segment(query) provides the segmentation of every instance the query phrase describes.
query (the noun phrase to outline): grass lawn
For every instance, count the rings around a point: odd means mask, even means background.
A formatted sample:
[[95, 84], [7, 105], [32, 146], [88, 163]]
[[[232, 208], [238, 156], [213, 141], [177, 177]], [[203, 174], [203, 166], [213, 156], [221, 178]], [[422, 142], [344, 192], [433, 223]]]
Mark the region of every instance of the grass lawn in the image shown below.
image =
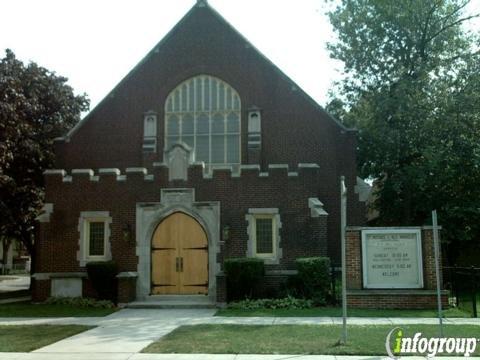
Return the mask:
[[[470, 294], [468, 295], [464, 295], [459, 297], [458, 307], [464, 311], [469, 312], [467, 313], [473, 314], [473, 300], [471, 295]], [[477, 313], [480, 314], [480, 293], [476, 293], [476, 301]]]
[[105, 316], [116, 311], [117, 309], [110, 309], [87, 307], [76, 307], [67, 305], [53, 304], [33, 304], [29, 302], [21, 302], [17, 303], [0, 304], [0, 317], [74, 317], [96, 317]]
[[[180, 327], [156, 342], [143, 349], [143, 353], [199, 353], [260, 354], [316, 354], [361, 355], [386, 355], [385, 343], [386, 335], [395, 327], [391, 326], [348, 326], [348, 332], [349, 336], [348, 345], [336, 345], [341, 333], [341, 326], [330, 325], [193, 325]], [[479, 331], [477, 326], [452, 326], [445, 326], [445, 336], [462, 337], [479, 337]], [[401, 326], [405, 336], [412, 336], [417, 332], [421, 332], [423, 337], [438, 336], [438, 327], [430, 325], [412, 325], [408, 326]], [[478, 346], [475, 355], [480, 355], [480, 346]]]
[[[301, 309], [263, 309], [255, 310], [227, 309], [219, 309], [214, 316], [236, 317], [234, 316], [246, 317], [251, 316], [268, 317], [272, 316], [281, 317], [319, 317], [323, 316], [342, 317], [342, 309], [331, 307], [317, 307], [319, 308]], [[437, 310], [408, 310], [402, 309], [398, 310], [392, 309], [348, 309], [348, 316], [353, 317], [437, 317]], [[444, 317], [452, 317], [467, 318], [472, 317], [469, 312], [456, 308], [451, 308], [444, 311]]]
[[24, 326], [10, 325], [0, 326], [0, 352], [28, 352], [53, 343], [63, 339], [93, 328], [89, 326], [73, 325], [28, 325]]

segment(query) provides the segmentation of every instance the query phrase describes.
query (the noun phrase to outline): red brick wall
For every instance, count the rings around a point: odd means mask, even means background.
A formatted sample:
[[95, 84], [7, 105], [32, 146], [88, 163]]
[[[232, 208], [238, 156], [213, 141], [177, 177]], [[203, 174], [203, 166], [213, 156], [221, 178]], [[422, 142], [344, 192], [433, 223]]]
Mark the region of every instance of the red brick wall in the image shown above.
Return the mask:
[[127, 278], [118, 278], [118, 285], [117, 300], [119, 304], [124, 304], [133, 301], [136, 297], [136, 278], [129, 277]]
[[[347, 268], [347, 285], [348, 289], [363, 289], [362, 264], [362, 255], [361, 230], [348, 230], [346, 236], [346, 246]], [[422, 252], [423, 256], [422, 260], [423, 264], [424, 289], [435, 290], [436, 288], [435, 265], [433, 242], [433, 234], [431, 229], [422, 229], [421, 233], [422, 239]]]
[[362, 270], [361, 238], [361, 231], [347, 231], [346, 238], [346, 258], [347, 280], [347, 289], [362, 289], [363, 285]]
[[[356, 308], [387, 309], [422, 309], [435, 308], [437, 305], [437, 298], [436, 294], [400, 295], [393, 293], [389, 295], [371, 295], [367, 296], [351, 295], [347, 295], [347, 301], [349, 307]], [[446, 295], [442, 295], [442, 308], [448, 308], [448, 298]]]
[[[365, 220], [365, 210], [354, 191], [356, 179], [356, 132], [343, 129], [327, 114], [275, 67], [207, 7], [195, 8], [169, 36], [123, 81], [88, 116], [82, 125], [68, 141], [57, 144], [57, 168], [120, 168], [143, 166], [150, 168], [154, 161], [162, 161], [162, 151], [150, 156], [142, 155], [143, 125], [143, 113], [149, 110], [158, 112], [158, 149], [164, 149], [164, 102], [170, 91], [184, 80], [199, 74], [209, 74], [223, 79], [238, 91], [242, 102], [242, 158], [244, 163], [249, 162], [247, 144], [247, 109], [255, 105], [262, 110], [262, 149], [258, 161], [264, 170], [268, 164], [285, 163], [293, 167], [298, 163], [316, 163], [320, 165], [322, 176], [316, 184], [315, 194], [325, 205], [325, 209], [330, 215], [328, 219], [328, 252], [338, 263], [339, 257], [339, 177], [344, 174], [349, 193], [348, 214], [348, 225], [363, 225]], [[126, 198], [136, 193], [135, 189], [126, 194]], [[71, 261], [65, 258], [65, 268]]]
[[88, 175], [73, 174], [71, 182], [62, 182], [62, 175], [46, 175], [46, 202], [55, 204], [50, 223], [41, 224], [42, 234], [35, 246], [40, 259], [36, 266], [35, 272], [67, 272], [83, 271], [77, 259], [80, 235], [77, 227], [81, 211], [108, 211], [112, 217], [110, 242], [113, 259], [118, 262], [120, 271], [137, 271], [137, 258], [135, 252], [135, 241], [126, 242], [122, 235], [122, 227], [127, 223], [135, 230], [135, 210], [137, 202], [160, 202], [160, 188], [195, 187], [196, 201], [220, 201], [221, 209], [221, 228], [225, 225], [230, 225], [230, 237], [221, 248], [220, 258], [246, 256], [248, 239], [246, 215], [249, 208], [279, 208], [281, 223], [280, 238], [283, 257], [279, 265], [269, 265], [270, 269], [294, 269], [294, 261], [296, 257], [327, 255], [327, 223], [325, 218], [311, 218], [307, 198], [316, 197], [316, 186], [323, 176], [319, 169], [311, 168], [300, 168], [298, 177], [288, 177], [286, 169], [272, 169], [267, 177], [259, 177], [259, 170], [250, 170], [242, 173], [241, 177], [236, 178], [231, 176], [229, 171], [215, 171], [212, 179], [204, 178], [201, 166], [192, 166], [189, 170], [189, 180], [168, 182], [168, 169], [160, 166], [153, 171], [154, 181], [145, 180], [143, 174], [128, 174], [126, 181], [117, 181], [116, 176], [108, 175], [99, 175], [98, 181], [91, 181]]
[[[433, 242], [433, 235], [431, 229], [422, 229], [421, 233], [422, 237], [422, 252], [424, 285], [423, 289], [416, 290], [416, 294], [405, 294], [406, 290], [396, 289], [388, 290], [388, 295], [381, 291], [368, 289], [363, 290], [363, 282], [361, 230], [355, 229], [353, 230], [347, 230], [346, 239], [347, 290], [349, 293], [347, 299], [348, 304], [352, 307], [371, 308], [410, 308], [414, 309], [423, 308], [433, 308], [437, 306], [436, 287], [435, 268]], [[442, 294], [442, 298], [443, 306], [448, 306], [448, 298], [446, 294]]]
[[32, 290], [32, 301], [35, 302], [42, 302], [46, 300], [50, 295], [51, 285], [51, 281], [49, 280], [37, 280], [32, 278], [33, 283]]
[[[423, 265], [424, 285], [425, 289], [429, 289], [436, 290], [435, 262], [433, 240], [433, 234], [432, 230], [422, 230], [422, 240]], [[442, 276], [442, 266], [441, 262], [443, 257], [440, 254], [440, 276]]]

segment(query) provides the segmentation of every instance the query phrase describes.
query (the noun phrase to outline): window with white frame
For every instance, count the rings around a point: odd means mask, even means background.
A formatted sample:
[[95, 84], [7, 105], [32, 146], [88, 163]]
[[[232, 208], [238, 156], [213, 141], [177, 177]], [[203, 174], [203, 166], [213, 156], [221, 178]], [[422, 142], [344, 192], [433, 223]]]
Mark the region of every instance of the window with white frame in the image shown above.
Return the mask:
[[241, 163], [240, 142], [241, 103], [239, 95], [232, 87], [220, 79], [206, 75], [200, 75], [183, 82], [172, 91], [167, 98], [165, 105], [165, 145], [167, 149], [175, 143], [180, 141], [185, 143], [193, 149], [195, 161], [202, 161], [209, 165], [237, 165]]
[[276, 236], [275, 217], [272, 215], [254, 215], [254, 244], [253, 248], [255, 256], [260, 257], [274, 258], [276, 255]]
[[82, 212], [79, 221], [80, 240], [79, 253], [77, 258], [80, 262], [80, 266], [84, 266], [88, 261], [96, 261], [111, 260], [110, 242], [110, 225], [112, 220], [108, 212], [100, 211], [94, 211], [90, 212]]
[[87, 243], [86, 250], [86, 258], [105, 257], [106, 248], [105, 250], [106, 240], [105, 236], [106, 234], [106, 221], [91, 219], [93, 220], [87, 220], [85, 224], [86, 226], [86, 239]]
[[247, 229], [248, 237], [247, 251], [246, 256], [249, 257], [256, 257], [264, 259], [266, 264], [278, 264], [282, 255], [282, 249], [280, 245], [280, 230], [282, 225], [278, 208], [250, 208], [246, 217], [248, 225]]

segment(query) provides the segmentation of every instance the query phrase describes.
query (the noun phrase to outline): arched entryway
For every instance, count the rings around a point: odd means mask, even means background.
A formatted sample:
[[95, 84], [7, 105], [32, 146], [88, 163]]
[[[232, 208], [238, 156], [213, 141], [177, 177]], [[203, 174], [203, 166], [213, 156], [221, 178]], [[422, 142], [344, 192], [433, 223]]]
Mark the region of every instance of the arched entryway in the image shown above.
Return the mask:
[[151, 261], [151, 293], [155, 295], [166, 294], [208, 294], [208, 241], [206, 233], [200, 224], [193, 217], [181, 212], [175, 212], [163, 220], [155, 230], [152, 238]]

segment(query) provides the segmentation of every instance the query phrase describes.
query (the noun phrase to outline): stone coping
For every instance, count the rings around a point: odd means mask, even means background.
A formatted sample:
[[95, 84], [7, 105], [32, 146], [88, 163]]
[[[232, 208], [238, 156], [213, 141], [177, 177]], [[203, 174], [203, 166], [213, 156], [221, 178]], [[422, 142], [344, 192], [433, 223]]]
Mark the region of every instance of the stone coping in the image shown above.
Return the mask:
[[48, 280], [54, 278], [87, 278], [88, 276], [87, 272], [52, 272], [48, 273], [35, 273], [31, 276], [37, 280]]
[[[236, 178], [241, 177], [243, 173], [254, 173], [261, 178], [276, 176], [298, 177], [305, 172], [312, 173], [316, 173], [320, 168], [318, 164], [312, 163], [299, 163], [295, 169], [290, 169], [289, 164], [268, 164], [268, 171], [261, 171], [260, 165], [256, 164], [243, 164], [239, 165], [239, 172], [233, 171], [232, 166], [228, 166], [214, 167], [210, 173], [204, 171], [205, 167], [204, 163], [194, 163], [189, 165], [189, 168], [196, 167], [202, 170], [204, 179], [212, 179], [216, 173], [228, 172], [232, 178]], [[149, 173], [149, 169], [142, 167], [127, 167], [123, 173], [117, 168], [100, 168], [95, 170], [91, 169], [72, 169], [69, 175], [65, 169], [49, 169], [44, 171], [44, 176], [57, 176], [61, 177], [63, 182], [72, 182], [76, 176], [83, 176], [87, 175], [91, 181], [97, 181], [104, 176], [116, 176], [116, 181], [124, 181], [131, 176], [143, 176], [145, 180], [149, 181], [154, 180], [154, 174]], [[153, 163], [153, 168], [168, 170], [167, 165], [162, 163]]]
[[[412, 229], [429, 230], [433, 230], [433, 226], [427, 225], [423, 226], [406, 226], [378, 227], [358, 226], [347, 226], [346, 229], [348, 231], [352, 231], [371, 230], [390, 230], [394, 231], [396, 229]], [[438, 229], [442, 229], [442, 227], [438, 225]]]
[[136, 272], [121, 272], [115, 276], [118, 278], [136, 278], [138, 277], [138, 273]]
[[[380, 295], [397, 296], [402, 295], [417, 296], [434, 295], [438, 294], [436, 290], [426, 289], [356, 289], [348, 290], [347, 288], [347, 295], [364, 296], [373, 296]], [[448, 290], [441, 290], [441, 294], [444, 295], [448, 294]]]
[[[298, 274], [298, 270], [265, 270], [265, 276], [285, 276], [294, 275]], [[216, 275], [222, 277], [222, 276], [226, 276], [224, 272], [223, 271], [219, 271]]]

